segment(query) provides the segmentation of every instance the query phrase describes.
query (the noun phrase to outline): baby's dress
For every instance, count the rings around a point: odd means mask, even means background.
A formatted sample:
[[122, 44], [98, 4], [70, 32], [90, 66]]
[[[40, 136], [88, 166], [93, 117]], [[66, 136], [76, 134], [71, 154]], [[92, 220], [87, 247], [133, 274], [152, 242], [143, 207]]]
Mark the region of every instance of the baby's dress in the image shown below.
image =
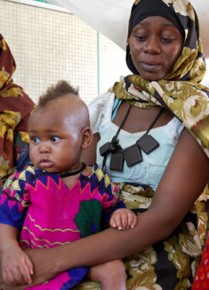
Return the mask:
[[[101, 220], [108, 220], [112, 211], [125, 205], [116, 196], [118, 192], [118, 188], [111, 182], [108, 175], [104, 174], [102, 170], [96, 166], [93, 167], [90, 175], [88, 176], [81, 174], [79, 178], [72, 188], [68, 188], [63, 182], [59, 175], [46, 173], [33, 167], [29, 166], [23, 172], [14, 174], [6, 183], [3, 191], [0, 197], [0, 223], [11, 225], [20, 231], [20, 244], [22, 248], [30, 248], [34, 249], [45, 248], [51, 248], [69, 243], [100, 231], [101, 229]], [[58, 290], [71, 289], [88, 273], [88, 268], [83, 267], [69, 270], [58, 275], [54, 278], [41, 285], [30, 287], [30, 289], [45, 290]]]

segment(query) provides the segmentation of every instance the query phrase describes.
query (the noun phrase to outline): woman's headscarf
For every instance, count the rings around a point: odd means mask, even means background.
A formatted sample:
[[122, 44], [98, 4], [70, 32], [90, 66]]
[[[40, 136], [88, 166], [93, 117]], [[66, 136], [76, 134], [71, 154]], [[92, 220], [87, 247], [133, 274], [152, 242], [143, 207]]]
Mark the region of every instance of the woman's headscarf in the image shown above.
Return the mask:
[[0, 33], [0, 181], [6, 176], [11, 173], [14, 165], [15, 152], [14, 145], [14, 139], [15, 131], [20, 132], [21, 139], [25, 142], [29, 141], [27, 130], [28, 119], [30, 114], [34, 107], [34, 103], [28, 96], [21, 87], [13, 83], [12, 76], [15, 70], [16, 66], [15, 61], [9, 47], [4, 39]]
[[[199, 33], [199, 25], [197, 16], [195, 11], [191, 4], [186, 0], [136, 0], [132, 8], [129, 24], [126, 58], [127, 64], [129, 68], [134, 74], [124, 78], [119, 82], [115, 83], [113, 90], [117, 98], [126, 100], [127, 102], [139, 107], [145, 108], [149, 108], [153, 106], [164, 106], [181, 120], [185, 126], [192, 134], [209, 157], [209, 89], [200, 84], [206, 71], [206, 67]], [[158, 81], [149, 81], [142, 78], [138, 73], [131, 59], [129, 44], [129, 40], [133, 27], [145, 18], [153, 15], [158, 16], [162, 16], [167, 18], [174, 23], [184, 37], [184, 42], [182, 51], [176, 62], [170, 72], [162, 79]]]

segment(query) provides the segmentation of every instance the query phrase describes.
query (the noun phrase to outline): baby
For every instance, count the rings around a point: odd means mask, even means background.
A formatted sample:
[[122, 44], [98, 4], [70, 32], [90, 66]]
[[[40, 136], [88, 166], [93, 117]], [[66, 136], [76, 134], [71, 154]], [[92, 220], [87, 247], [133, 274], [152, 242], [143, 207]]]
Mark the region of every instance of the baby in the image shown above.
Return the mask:
[[69, 270], [60, 274], [43, 284], [32, 286], [33, 266], [28, 255], [21, 249], [28, 248], [49, 248], [68, 243], [98, 232], [108, 226], [121, 230], [135, 227], [138, 219], [131, 210], [126, 209], [124, 204], [118, 197], [118, 188], [110, 180], [109, 176], [102, 171], [98, 166], [87, 166], [81, 159], [82, 150], [90, 146], [92, 139], [92, 133], [90, 127], [88, 109], [84, 102], [79, 98], [78, 91], [65, 81], [60, 81], [57, 85], [50, 87], [40, 99], [38, 104], [30, 116], [28, 128], [30, 139], [30, 157], [32, 164], [23, 171], [13, 174], [6, 182], [0, 197], [0, 248], [2, 264], [2, 275], [4, 282], [8, 284], [15, 283], [23, 279], [30, 289], [44, 290], [73, 289], [88, 273], [92, 280], [99, 282], [103, 290], [121, 290], [126, 289], [126, 275], [122, 260], [116, 260], [90, 268], [82, 267]]

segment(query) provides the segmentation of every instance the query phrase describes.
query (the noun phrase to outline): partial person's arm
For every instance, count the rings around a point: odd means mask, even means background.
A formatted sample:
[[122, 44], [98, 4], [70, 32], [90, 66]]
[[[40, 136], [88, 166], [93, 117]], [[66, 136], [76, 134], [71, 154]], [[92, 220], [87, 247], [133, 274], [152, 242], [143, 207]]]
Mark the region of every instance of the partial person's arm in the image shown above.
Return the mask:
[[103, 263], [112, 260], [122, 258], [134, 253], [141, 251], [145, 248], [167, 237], [174, 230], [191, 208], [194, 202], [201, 193], [207, 183], [209, 176], [209, 160], [203, 151], [190, 134], [185, 129], [181, 134], [179, 141], [160, 183], [150, 208], [139, 216], [137, 224], [134, 228], [123, 231], [110, 228], [97, 234], [84, 238], [73, 243], [52, 249], [31, 250], [27, 253], [31, 258], [35, 267], [34, 283], [40, 283], [67, 269], [82, 266], [91, 266]]

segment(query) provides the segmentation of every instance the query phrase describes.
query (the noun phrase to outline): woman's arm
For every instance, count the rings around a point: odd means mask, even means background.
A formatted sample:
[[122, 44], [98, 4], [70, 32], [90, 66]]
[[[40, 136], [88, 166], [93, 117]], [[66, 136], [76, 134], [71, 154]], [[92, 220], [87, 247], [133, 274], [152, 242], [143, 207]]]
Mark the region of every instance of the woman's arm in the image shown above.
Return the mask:
[[11, 247], [19, 247], [19, 245], [17, 239], [18, 232], [16, 228], [12, 226], [5, 224], [0, 223], [0, 254], [1, 254], [8, 251]]
[[176, 227], [181, 221], [192, 206], [196, 199], [203, 190], [209, 178], [209, 162], [204, 152], [190, 134], [185, 129], [181, 135], [177, 146], [164, 174], [154, 197], [150, 208], [145, 212], [139, 216], [136, 228], [123, 231], [115, 229], [108, 229], [102, 232], [77, 241], [70, 244], [52, 249], [33, 250], [28, 252], [34, 264], [35, 268], [34, 282], [39, 284], [58, 273], [68, 269], [80, 266], [91, 266], [115, 259], [122, 258], [142, 250], [147, 247], [167, 237]]
[[31, 262], [26, 254], [20, 247], [17, 240], [18, 231], [15, 227], [5, 224], [0, 224], [0, 244], [1, 266], [1, 272], [4, 283], [15, 283], [21, 279], [24, 279], [25, 283], [30, 284], [32, 280], [31, 276], [33, 273], [32, 266]]

